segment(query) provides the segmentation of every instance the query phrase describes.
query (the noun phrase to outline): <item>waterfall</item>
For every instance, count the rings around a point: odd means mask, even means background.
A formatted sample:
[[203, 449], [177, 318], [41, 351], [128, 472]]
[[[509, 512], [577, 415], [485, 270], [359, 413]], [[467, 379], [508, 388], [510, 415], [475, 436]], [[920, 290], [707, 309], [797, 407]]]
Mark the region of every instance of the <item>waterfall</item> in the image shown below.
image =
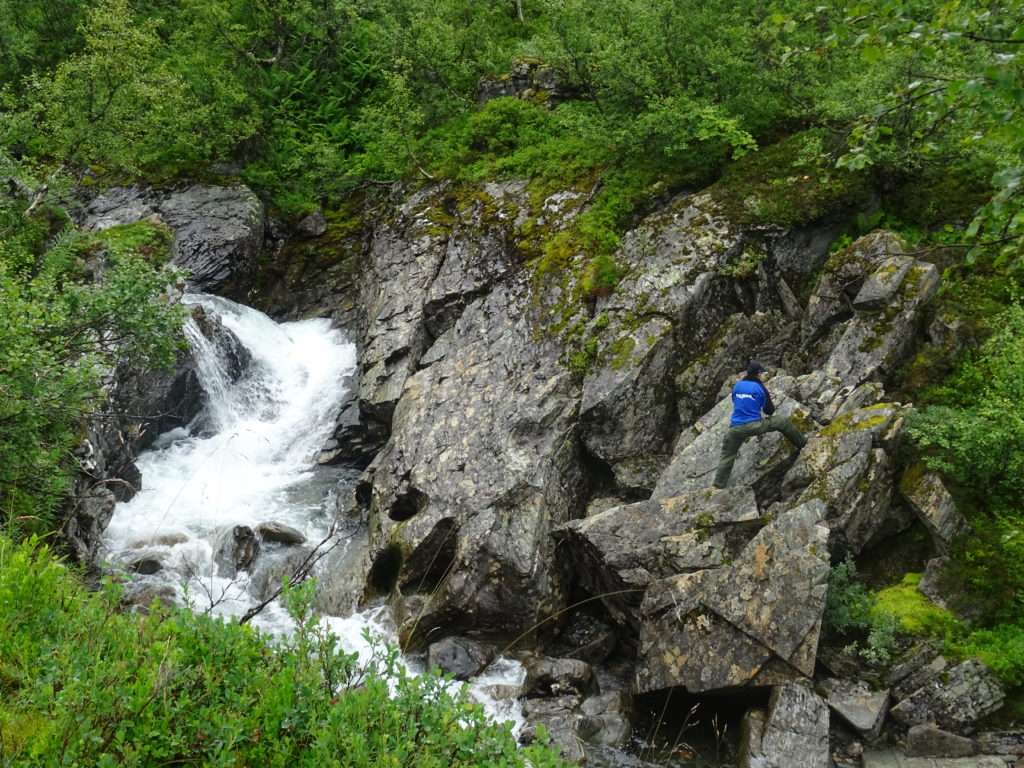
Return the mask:
[[[315, 457], [332, 432], [357, 366], [355, 346], [325, 319], [278, 323], [256, 310], [212, 295], [188, 294], [183, 302], [200, 306], [233, 333], [252, 357], [243, 374], [232, 381], [223, 352], [189, 319], [185, 329], [206, 399], [203, 411], [190, 426], [165, 433], [138, 460], [143, 488], [129, 501], [117, 505], [103, 540], [108, 561], [125, 569], [135, 588], [148, 588], [193, 608], [228, 617], [242, 615], [260, 600], [261, 588], [256, 577], [247, 567], [235, 572], [217, 560], [218, 551], [237, 527], [255, 528], [273, 522], [297, 529], [311, 546], [329, 532], [333, 513], [331, 494], [346, 477], [341, 470], [316, 466]], [[489, 691], [522, 683], [523, 671], [520, 664], [502, 659], [471, 685], [471, 692], [495, 718], [522, 724], [515, 700], [496, 700]], [[362, 635], [366, 629], [392, 643], [396, 640], [383, 608], [343, 617], [324, 617], [324, 621], [346, 650], [364, 655], [370, 650]], [[271, 635], [283, 635], [291, 631], [291, 619], [276, 601], [258, 615], [252, 624]], [[287, 557], [287, 547], [271, 544], [256, 559], [259, 564]]]

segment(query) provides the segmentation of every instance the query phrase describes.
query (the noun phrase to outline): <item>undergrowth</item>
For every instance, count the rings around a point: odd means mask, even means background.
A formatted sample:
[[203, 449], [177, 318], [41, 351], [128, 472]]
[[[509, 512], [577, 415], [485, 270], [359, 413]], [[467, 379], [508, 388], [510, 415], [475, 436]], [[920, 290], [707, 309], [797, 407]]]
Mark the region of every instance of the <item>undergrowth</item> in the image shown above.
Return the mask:
[[559, 766], [554, 754], [540, 745], [519, 750], [507, 725], [493, 725], [463, 691], [453, 694], [449, 681], [430, 675], [412, 676], [400, 662], [397, 650], [378, 645], [373, 659], [364, 663], [342, 650], [311, 609], [313, 594], [309, 584], [286, 591], [285, 602], [298, 628], [290, 639], [274, 643], [247, 626], [154, 603], [146, 616], [121, 612], [118, 585], [107, 583], [98, 592], [89, 591], [37, 540], [15, 544], [0, 535], [0, 715], [0, 766], [151, 766], [181, 764], [212, 766], [341, 766], [446, 768], [450, 766]]

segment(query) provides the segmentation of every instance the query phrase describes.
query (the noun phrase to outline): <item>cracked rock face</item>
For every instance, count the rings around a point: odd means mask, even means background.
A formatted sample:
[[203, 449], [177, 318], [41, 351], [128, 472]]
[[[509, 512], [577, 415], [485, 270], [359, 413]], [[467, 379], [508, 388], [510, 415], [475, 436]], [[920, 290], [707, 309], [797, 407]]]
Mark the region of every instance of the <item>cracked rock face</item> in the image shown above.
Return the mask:
[[198, 184], [175, 190], [161, 190], [139, 187], [113, 188], [96, 197], [85, 209], [83, 224], [87, 229], [104, 229], [117, 225], [132, 223], [150, 216], [156, 216], [170, 227], [174, 234], [172, 263], [189, 272], [189, 284], [196, 290], [221, 294], [244, 278], [253, 265], [264, 239], [265, 216], [263, 204], [251, 189], [244, 186], [215, 186]]
[[971, 733], [976, 722], [1000, 708], [1005, 698], [1005, 693], [995, 676], [979, 660], [971, 659], [930, 676], [927, 681], [896, 704], [891, 711], [892, 717], [901, 724], [909, 726], [932, 722], [941, 728], [956, 732]]
[[825, 703], [809, 686], [797, 683], [788, 683], [776, 687], [772, 693], [767, 713], [757, 710], [748, 713], [744, 720], [740, 760], [741, 768], [829, 768], [831, 761], [829, 753], [829, 709]]
[[783, 481], [783, 491], [788, 495], [797, 495], [801, 501], [822, 500], [827, 506], [827, 523], [832, 531], [833, 545], [857, 553], [885, 535], [895, 533], [907, 527], [912, 519], [902, 507], [891, 505], [893, 485], [893, 458], [886, 448], [893, 446], [902, 428], [905, 409], [897, 404], [883, 403], [847, 412], [812, 436]]
[[745, 685], [766, 685], [812, 675], [826, 596], [829, 567], [828, 530], [823, 524], [824, 504], [814, 500], [783, 513], [759, 532], [730, 564], [671, 577], [649, 586], [642, 608], [643, 623], [637, 665], [636, 688], [641, 693], [682, 686], [692, 693]]
[[560, 558], [590, 594], [600, 597], [613, 619], [638, 631], [639, 610], [645, 590], [652, 582], [678, 574], [718, 567], [733, 559], [763, 524], [752, 489], [744, 487], [722, 490], [702, 490], [674, 497], [619, 506], [581, 520], [575, 520], [555, 530], [554, 535], [565, 558]]
[[380, 564], [376, 580], [385, 592], [395, 585], [404, 593], [432, 594], [417, 627], [424, 634], [434, 627], [472, 626], [482, 633], [522, 630], [564, 605], [564, 590], [553, 561], [552, 529], [570, 518], [580, 506], [581, 470], [573, 431], [579, 396], [569, 374], [558, 364], [557, 351], [532, 336], [527, 287], [508, 282], [470, 305], [447, 335], [436, 359], [409, 379], [394, 415], [392, 438], [372, 466], [371, 527], [376, 563]]

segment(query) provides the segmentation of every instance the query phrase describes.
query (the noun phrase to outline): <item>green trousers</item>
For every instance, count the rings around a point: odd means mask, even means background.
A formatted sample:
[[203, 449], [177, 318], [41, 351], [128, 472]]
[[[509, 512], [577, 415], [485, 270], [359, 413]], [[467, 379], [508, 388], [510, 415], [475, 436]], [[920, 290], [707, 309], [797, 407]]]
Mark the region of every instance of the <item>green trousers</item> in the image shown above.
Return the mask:
[[743, 444], [748, 438], [770, 432], [777, 431], [782, 433], [794, 446], [801, 448], [805, 445], [807, 440], [788, 417], [777, 414], [758, 421], [739, 425], [730, 428], [725, 437], [715, 478], [714, 485], [719, 488], [724, 488], [728, 483], [736, 457]]

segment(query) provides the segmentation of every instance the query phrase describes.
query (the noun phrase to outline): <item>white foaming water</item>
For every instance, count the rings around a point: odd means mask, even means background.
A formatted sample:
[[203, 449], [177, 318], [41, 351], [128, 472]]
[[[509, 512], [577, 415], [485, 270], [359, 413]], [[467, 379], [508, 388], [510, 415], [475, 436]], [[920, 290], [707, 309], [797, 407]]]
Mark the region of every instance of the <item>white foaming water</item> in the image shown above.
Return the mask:
[[[118, 504], [104, 537], [108, 558], [115, 563], [130, 563], [144, 556], [161, 562], [159, 574], [134, 578], [174, 591], [180, 601], [223, 616], [240, 616], [258, 601], [250, 592], [250, 574], [244, 571], [233, 579], [219, 574], [214, 558], [218, 544], [236, 526], [255, 526], [274, 520], [299, 529], [311, 544], [321, 540], [330, 528], [330, 515], [324, 510], [324, 496], [337, 475], [325, 470], [314, 471], [316, 454], [330, 436], [339, 409], [347, 394], [344, 383], [356, 368], [356, 348], [324, 319], [279, 324], [255, 310], [215, 296], [187, 295], [184, 303], [200, 305], [232, 331], [252, 357], [245, 374], [233, 383], [223, 355], [191, 319], [185, 328], [207, 399], [204, 411], [190, 427], [165, 433], [137, 460], [144, 486], [129, 502]], [[512, 720], [517, 732], [523, 721], [515, 700], [493, 692], [521, 685], [525, 674], [519, 663], [501, 659], [471, 685], [471, 694], [498, 721]], [[380, 609], [344, 617], [324, 617], [324, 622], [345, 649], [368, 660], [371, 649], [363, 637], [364, 629], [392, 643], [396, 635]], [[292, 623], [283, 607], [272, 602], [253, 622], [264, 631], [278, 635], [290, 633]]]

